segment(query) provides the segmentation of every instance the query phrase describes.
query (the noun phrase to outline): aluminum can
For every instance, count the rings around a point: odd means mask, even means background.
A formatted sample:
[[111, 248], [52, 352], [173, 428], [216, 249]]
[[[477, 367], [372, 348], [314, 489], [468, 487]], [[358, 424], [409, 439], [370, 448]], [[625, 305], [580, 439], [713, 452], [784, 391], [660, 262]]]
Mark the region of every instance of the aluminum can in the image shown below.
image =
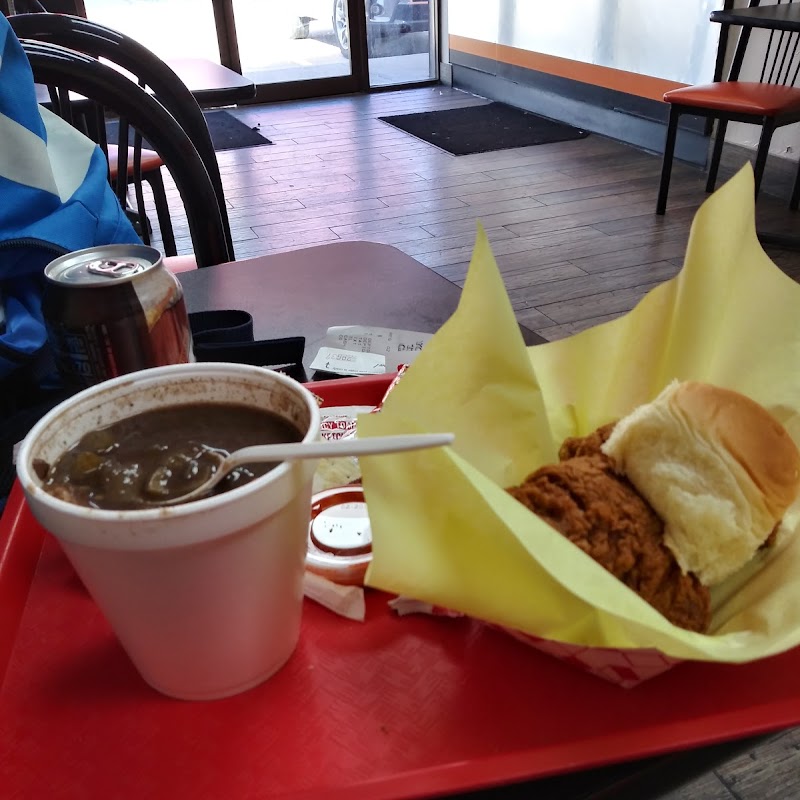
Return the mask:
[[194, 361], [190, 328], [180, 283], [164, 266], [160, 253], [152, 247], [131, 244], [94, 247], [69, 253], [54, 260], [44, 270], [46, 284], [42, 302], [42, 309], [50, 345], [58, 370], [67, 387], [82, 388], [124, 374], [151, 367]]

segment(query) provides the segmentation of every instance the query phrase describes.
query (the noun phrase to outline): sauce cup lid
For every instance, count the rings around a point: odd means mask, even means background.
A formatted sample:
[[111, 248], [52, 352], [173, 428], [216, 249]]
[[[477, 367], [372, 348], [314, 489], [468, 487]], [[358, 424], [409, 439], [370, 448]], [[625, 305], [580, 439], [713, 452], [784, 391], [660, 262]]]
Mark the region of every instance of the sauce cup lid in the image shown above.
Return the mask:
[[326, 490], [312, 496], [306, 563], [307, 569], [336, 583], [350, 585], [363, 585], [364, 577], [372, 556], [372, 540], [370, 522], [362, 486], [351, 485]]

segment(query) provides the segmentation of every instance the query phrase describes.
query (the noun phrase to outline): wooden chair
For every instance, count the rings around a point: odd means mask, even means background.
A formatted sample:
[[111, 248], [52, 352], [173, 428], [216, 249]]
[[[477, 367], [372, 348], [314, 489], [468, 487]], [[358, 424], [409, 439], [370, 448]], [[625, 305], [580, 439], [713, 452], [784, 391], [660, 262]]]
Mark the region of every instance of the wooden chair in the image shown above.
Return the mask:
[[[223, 187], [215, 151], [202, 110], [193, 95], [174, 71], [151, 51], [127, 35], [81, 17], [63, 14], [31, 13], [12, 16], [8, 20], [18, 37], [57, 44], [110, 62], [130, 73], [139, 85], [148, 89], [176, 119], [191, 140], [204, 163], [217, 195], [228, 247], [233, 259], [234, 251]], [[146, 215], [140, 182], [145, 181], [151, 186], [165, 255], [176, 255], [176, 250], [168, 204], [161, 173], [163, 162], [154, 151], [142, 148], [141, 140], [133, 140], [133, 152], [128, 155], [128, 178], [136, 192], [138, 216]], [[108, 152], [111, 180], [116, 181], [119, 169], [119, 154], [116, 145], [109, 145]], [[143, 229], [143, 237], [148, 244], [147, 231]], [[137, 168], [139, 158], [142, 166]]]
[[[182, 127], [163, 105], [144, 89], [112, 67], [88, 55], [56, 45], [28, 39], [20, 39], [32, 67], [34, 80], [50, 89], [55, 111], [73, 125], [80, 118], [96, 131], [98, 143], [107, 151], [105, 120], [109, 112], [120, 118], [118, 142], [120, 176], [127, 174], [129, 149], [127, 145], [129, 130], [133, 130], [148, 141], [172, 175], [186, 211], [197, 267], [203, 267], [232, 260], [217, 194], [202, 159]], [[119, 198], [121, 182], [117, 181], [117, 193]]]
[[[670, 105], [670, 109], [656, 213], [662, 216], [665, 212], [679, 119], [682, 114], [689, 114], [717, 120], [717, 129], [707, 179], [706, 192], [714, 192], [728, 121], [734, 121], [761, 125], [761, 133], [754, 166], [756, 196], [759, 190], [773, 133], [776, 128], [800, 121], [800, 88], [795, 86], [800, 72], [800, 34], [781, 31], [769, 31], [766, 52], [758, 81], [738, 81], [751, 35], [751, 29], [746, 27], [741, 30], [727, 80], [675, 89], [667, 92], [662, 99]], [[790, 209], [797, 210], [800, 199], [800, 171], [798, 171], [790, 202]], [[759, 6], [761, 0], [750, 0], [749, 7]]]

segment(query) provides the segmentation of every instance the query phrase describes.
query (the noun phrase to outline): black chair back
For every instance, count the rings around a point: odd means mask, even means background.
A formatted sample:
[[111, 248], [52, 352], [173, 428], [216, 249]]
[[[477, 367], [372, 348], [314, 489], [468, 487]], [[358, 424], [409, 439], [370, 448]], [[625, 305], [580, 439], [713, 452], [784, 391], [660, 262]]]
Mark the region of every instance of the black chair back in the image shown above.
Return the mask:
[[116, 64], [133, 75], [140, 86], [148, 88], [177, 121], [191, 140], [202, 160], [216, 193], [229, 251], [233, 259], [234, 251], [223, 187], [216, 154], [202, 110], [191, 92], [171, 68], [150, 50], [125, 34], [84, 18], [65, 14], [32, 13], [12, 15], [8, 21], [19, 38], [31, 39], [63, 46]]
[[93, 121], [101, 147], [105, 144], [105, 118], [108, 111], [119, 116], [119, 175], [124, 176], [127, 170], [127, 156], [128, 126], [144, 137], [163, 160], [174, 180], [184, 205], [198, 268], [233, 260], [229, 249], [217, 194], [201, 157], [187, 134], [166, 108], [146, 91], [114, 68], [88, 55], [57, 45], [21, 38], [22, 45], [29, 59], [35, 82], [50, 87], [54, 111], [71, 123], [80, 117]]
[[[764, 59], [760, 69], [759, 82], [791, 86], [795, 86], [800, 75], [800, 33], [776, 30], [757, 30], [745, 26], [740, 33], [728, 77], [732, 81], [738, 81], [750, 40], [753, 35], [764, 37], [766, 42], [764, 49]], [[790, 5], [796, 0], [778, 0], [774, 5]], [[750, 0], [748, 7], [752, 8], [760, 6], [760, 0]]]

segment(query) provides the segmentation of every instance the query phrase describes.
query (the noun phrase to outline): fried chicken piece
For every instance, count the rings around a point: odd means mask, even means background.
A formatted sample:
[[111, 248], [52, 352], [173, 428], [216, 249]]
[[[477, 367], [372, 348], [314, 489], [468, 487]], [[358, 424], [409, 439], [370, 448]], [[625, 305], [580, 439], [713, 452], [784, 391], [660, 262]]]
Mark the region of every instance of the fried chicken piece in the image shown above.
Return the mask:
[[710, 597], [708, 589], [692, 574], [683, 574], [673, 555], [663, 543], [663, 523], [646, 501], [625, 478], [614, 472], [612, 460], [598, 451], [606, 434], [602, 428], [591, 436], [562, 447], [562, 452], [594, 452], [594, 455], [575, 455], [559, 463], [545, 466], [528, 476], [522, 485], [508, 489], [509, 493], [595, 560], [648, 602], [674, 624], [691, 631], [704, 632], [710, 623]]
[[616, 424], [616, 420], [600, 427], [587, 436], [581, 437], [569, 437], [565, 439], [559, 451], [559, 460], [562, 461], [578, 456], [589, 456], [602, 454], [601, 447], [609, 437]]

